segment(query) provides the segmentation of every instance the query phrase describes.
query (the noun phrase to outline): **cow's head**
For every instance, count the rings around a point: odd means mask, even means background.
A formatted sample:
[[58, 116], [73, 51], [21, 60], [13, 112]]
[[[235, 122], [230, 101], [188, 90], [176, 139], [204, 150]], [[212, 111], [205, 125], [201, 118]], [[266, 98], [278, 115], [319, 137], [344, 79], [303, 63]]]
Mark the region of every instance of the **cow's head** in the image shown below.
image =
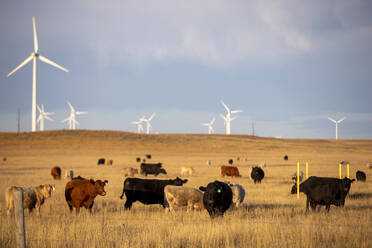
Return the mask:
[[104, 189], [104, 188], [108, 182], [107, 180], [102, 181], [100, 180], [96, 180], [94, 183], [96, 189], [99, 195], [100, 194], [101, 196], [105, 196], [106, 194], [105, 190]]
[[166, 169], [161, 168], [160, 171], [160, 173], [166, 174], [168, 173], [164, 170]]
[[186, 183], [187, 183], [188, 180], [187, 179], [183, 180], [181, 178], [177, 177], [177, 178], [173, 180], [173, 185], [177, 186], [181, 186]]
[[297, 192], [297, 183], [296, 183], [292, 186], [291, 193], [292, 194], [296, 194]]
[[356, 179], [350, 179], [346, 177], [342, 180], [342, 184], [344, 192], [347, 192], [345, 193], [349, 192], [351, 185], [355, 180]]
[[50, 185], [52, 184], [43, 184], [45, 185], [41, 185], [38, 187], [41, 194], [46, 198], [50, 198], [51, 196], [52, 191], [56, 190], [55, 189], [55, 185], [54, 184]]

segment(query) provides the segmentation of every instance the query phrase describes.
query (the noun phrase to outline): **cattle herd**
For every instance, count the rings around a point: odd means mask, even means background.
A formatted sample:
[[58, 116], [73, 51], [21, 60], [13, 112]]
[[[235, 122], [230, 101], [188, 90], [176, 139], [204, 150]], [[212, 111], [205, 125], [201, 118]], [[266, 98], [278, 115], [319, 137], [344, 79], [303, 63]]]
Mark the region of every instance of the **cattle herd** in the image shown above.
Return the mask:
[[[211, 218], [223, 216], [227, 209], [239, 207], [244, 200], [246, 190], [239, 184], [233, 184], [216, 180], [206, 185], [195, 188], [183, 186], [188, 180], [177, 177], [173, 179], [147, 179], [134, 177], [137, 173], [144, 176], [151, 175], [167, 174], [161, 163], [146, 163], [146, 159], [152, 159], [151, 155], [147, 153], [146, 158], [137, 157], [136, 161], [140, 164], [140, 170], [130, 167], [124, 168], [125, 179], [123, 185], [123, 189], [120, 199], [125, 196], [126, 200], [124, 206], [126, 210], [130, 210], [134, 202], [138, 201], [146, 205], [151, 204], [159, 204], [167, 211], [173, 212], [177, 208], [186, 207], [188, 211], [206, 209]], [[312, 211], [316, 211], [317, 206], [324, 206], [328, 212], [331, 205], [344, 206], [346, 197], [354, 180], [347, 178], [341, 179], [311, 176], [299, 185], [299, 192], [306, 194], [306, 212], [310, 206]], [[106, 196], [105, 186], [109, 182], [105, 180], [86, 179], [80, 176], [73, 178], [73, 171], [69, 171], [69, 180], [65, 187], [65, 199], [71, 213], [74, 207], [77, 215], [81, 207], [85, 207], [91, 214], [95, 197], [99, 195]], [[23, 191], [24, 201], [24, 208], [31, 211], [36, 208], [36, 215], [40, 214], [40, 208], [46, 199], [51, 197], [51, 193], [55, 189], [54, 185], [47, 184], [29, 188], [13, 186], [6, 189], [5, 197], [8, 216], [14, 211], [13, 191]], [[241, 177], [238, 168], [232, 165], [234, 160], [230, 159], [227, 165], [221, 166], [221, 177]], [[267, 166], [265, 162], [264, 166], [253, 166], [251, 172], [251, 177], [255, 184], [261, 182], [265, 175], [263, 168]], [[181, 176], [191, 176], [195, 174], [195, 169], [191, 167], [181, 167]], [[56, 166], [51, 169], [51, 176], [57, 180], [61, 179], [61, 168]], [[366, 173], [357, 170], [355, 178], [359, 181], [366, 181]], [[97, 165], [113, 165], [113, 161], [100, 158]], [[297, 185], [295, 182], [291, 190], [292, 195], [297, 193]], [[293, 174], [292, 179], [297, 181], [297, 174]], [[303, 176], [302, 170], [299, 176], [302, 182]], [[212, 164], [209, 159], [207, 164]], [[284, 159], [288, 159], [287, 154]]]

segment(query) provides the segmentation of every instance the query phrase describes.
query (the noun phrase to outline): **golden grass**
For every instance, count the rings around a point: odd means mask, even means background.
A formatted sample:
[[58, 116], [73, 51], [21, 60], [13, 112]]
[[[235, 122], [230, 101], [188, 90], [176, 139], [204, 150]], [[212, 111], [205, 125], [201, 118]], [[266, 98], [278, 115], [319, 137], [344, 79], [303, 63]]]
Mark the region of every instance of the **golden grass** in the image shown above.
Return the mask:
[[[15, 247], [13, 220], [7, 219], [4, 201], [4, 189], [10, 185], [31, 186], [47, 183], [55, 183], [57, 188], [52, 198], [47, 200], [41, 209], [41, 218], [25, 213], [27, 243], [27, 247], [349, 247], [372, 247], [372, 186], [370, 180], [372, 173], [365, 168], [366, 162], [372, 162], [372, 140], [292, 140], [260, 138], [248, 136], [200, 135], [140, 135], [129, 133], [109, 131], [51, 131], [32, 133], [0, 133], [0, 158], [7, 156], [7, 162], [0, 162], [0, 222], [0, 247]], [[223, 218], [211, 220], [205, 210], [188, 213], [181, 209], [173, 213], [166, 213], [161, 206], [156, 205], [146, 206], [135, 202], [131, 211], [124, 211], [124, 200], [119, 199], [123, 183], [122, 168], [128, 166], [139, 168], [134, 158], [148, 153], [152, 154], [154, 162], [162, 162], [169, 175], [158, 178], [173, 178], [179, 175], [181, 166], [191, 166], [196, 169], [196, 175], [190, 177], [187, 186], [198, 187], [215, 180], [227, 180], [241, 184], [246, 189], [246, 198], [241, 208], [227, 211]], [[342, 160], [348, 160], [351, 164], [351, 176], [355, 177], [356, 170], [364, 170], [367, 174], [367, 182], [353, 184], [344, 208], [331, 207], [330, 214], [323, 210], [318, 213], [305, 213], [305, 198], [302, 194], [299, 200], [289, 193], [291, 188], [290, 176], [296, 169], [297, 160], [301, 162], [303, 171], [305, 161], [309, 162], [310, 175], [338, 177], [338, 163]], [[73, 169], [75, 174], [90, 178], [109, 180], [106, 197], [97, 196], [92, 216], [83, 208], [80, 215], [70, 214], [64, 198], [64, 188], [67, 180], [54, 181], [50, 174], [50, 169], [58, 164], [63, 170]], [[238, 179], [221, 178], [219, 166], [227, 163], [228, 158], [243, 158], [239, 162], [234, 160], [243, 177]], [[250, 166], [266, 161], [265, 177], [261, 185], [255, 185], [250, 178]], [[115, 164], [111, 167], [96, 167], [98, 157], [113, 159]], [[212, 159], [212, 166], [206, 166], [206, 159]], [[286, 153], [289, 157], [289, 162], [282, 159]]]

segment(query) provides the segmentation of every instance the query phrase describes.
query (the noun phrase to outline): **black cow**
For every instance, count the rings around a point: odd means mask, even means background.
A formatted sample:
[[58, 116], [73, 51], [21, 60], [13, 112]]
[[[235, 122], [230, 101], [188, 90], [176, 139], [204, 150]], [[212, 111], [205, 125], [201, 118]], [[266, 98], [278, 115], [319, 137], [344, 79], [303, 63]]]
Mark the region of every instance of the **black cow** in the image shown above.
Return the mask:
[[99, 159], [98, 160], [97, 165], [105, 165], [105, 158], [101, 158]]
[[257, 183], [255, 182], [261, 183], [261, 181], [264, 177], [264, 172], [261, 167], [255, 166], [257, 167], [252, 167], [251, 176], [251, 177], [254, 181], [255, 185]]
[[162, 174], [167, 174], [166, 170], [160, 167], [162, 167], [162, 163], [141, 163], [140, 169], [140, 173], [145, 176], [149, 175], [147, 174], [152, 174], [156, 176], [159, 174], [164, 173]]
[[146, 158], [149, 159], [153, 158], [152, 157], [151, 154], [146, 154]]
[[225, 183], [219, 181], [215, 181], [208, 184], [207, 187], [202, 187], [204, 186], [199, 187], [200, 190], [205, 192], [203, 198], [203, 203], [211, 218], [217, 217], [219, 216], [223, 216], [225, 211], [229, 208], [232, 202], [232, 198], [233, 194], [231, 188]]
[[356, 177], [357, 181], [361, 181], [365, 182], [366, 180], [366, 175], [363, 171], [359, 171], [359, 169], [356, 173]]
[[136, 159], [136, 162], [140, 162], [141, 160], [140, 156], [139, 158], [138, 156]]
[[[352, 183], [356, 179], [350, 179], [346, 177], [342, 179], [310, 176], [307, 180], [300, 184], [300, 192], [302, 192], [307, 196], [306, 207], [306, 211], [309, 211], [309, 204], [314, 212], [317, 205], [325, 205], [328, 212], [331, 205], [340, 206], [344, 206], [346, 197], [350, 189]], [[297, 190], [297, 186], [295, 183], [291, 191], [292, 194], [296, 194]]]
[[124, 182], [122, 195], [120, 197], [122, 200], [124, 193], [126, 197], [125, 209], [130, 209], [133, 202], [138, 201], [146, 205], [151, 204], [160, 204], [165, 208], [164, 195], [164, 187], [168, 185], [182, 186], [183, 184], [187, 182], [187, 179], [183, 180], [178, 177], [176, 179], [168, 180], [147, 179], [133, 178], [127, 178]]

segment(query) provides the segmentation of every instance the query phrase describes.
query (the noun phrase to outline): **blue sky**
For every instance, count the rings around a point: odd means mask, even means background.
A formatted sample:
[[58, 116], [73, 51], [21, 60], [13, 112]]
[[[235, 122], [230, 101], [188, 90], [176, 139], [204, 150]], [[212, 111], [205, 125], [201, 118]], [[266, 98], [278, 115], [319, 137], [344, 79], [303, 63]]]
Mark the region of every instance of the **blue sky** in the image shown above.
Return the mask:
[[54, 122], [45, 122], [45, 129], [50, 130], [68, 128], [61, 121], [69, 115], [67, 100], [79, 111], [88, 111], [89, 115], [77, 117], [82, 129], [136, 131], [136, 126], [130, 122], [156, 112], [152, 124], [154, 133], [207, 133], [207, 128], [199, 125], [216, 117], [214, 128], [216, 133], [224, 133], [224, 125], [220, 113], [225, 113], [221, 100], [233, 109], [244, 109], [232, 123], [232, 134], [251, 134], [253, 121], [256, 135], [289, 138], [334, 138], [335, 126], [327, 117], [347, 119], [339, 125], [339, 138], [372, 139], [372, 2], [367, 0], [313, 1], [229, 1], [225, 0], [183, 1], [172, 0], [142, 1], [13, 1], [0, 1], [0, 131], [17, 131], [17, 109], [21, 110], [21, 131], [31, 131], [31, 106], [32, 64], [27, 65], [8, 78], [7, 74], [23, 61], [33, 50], [32, 16], [36, 17], [40, 54], [69, 69], [69, 74], [41, 62], [37, 64], [37, 85], [38, 104], [44, 104], [46, 111], [55, 112]]

